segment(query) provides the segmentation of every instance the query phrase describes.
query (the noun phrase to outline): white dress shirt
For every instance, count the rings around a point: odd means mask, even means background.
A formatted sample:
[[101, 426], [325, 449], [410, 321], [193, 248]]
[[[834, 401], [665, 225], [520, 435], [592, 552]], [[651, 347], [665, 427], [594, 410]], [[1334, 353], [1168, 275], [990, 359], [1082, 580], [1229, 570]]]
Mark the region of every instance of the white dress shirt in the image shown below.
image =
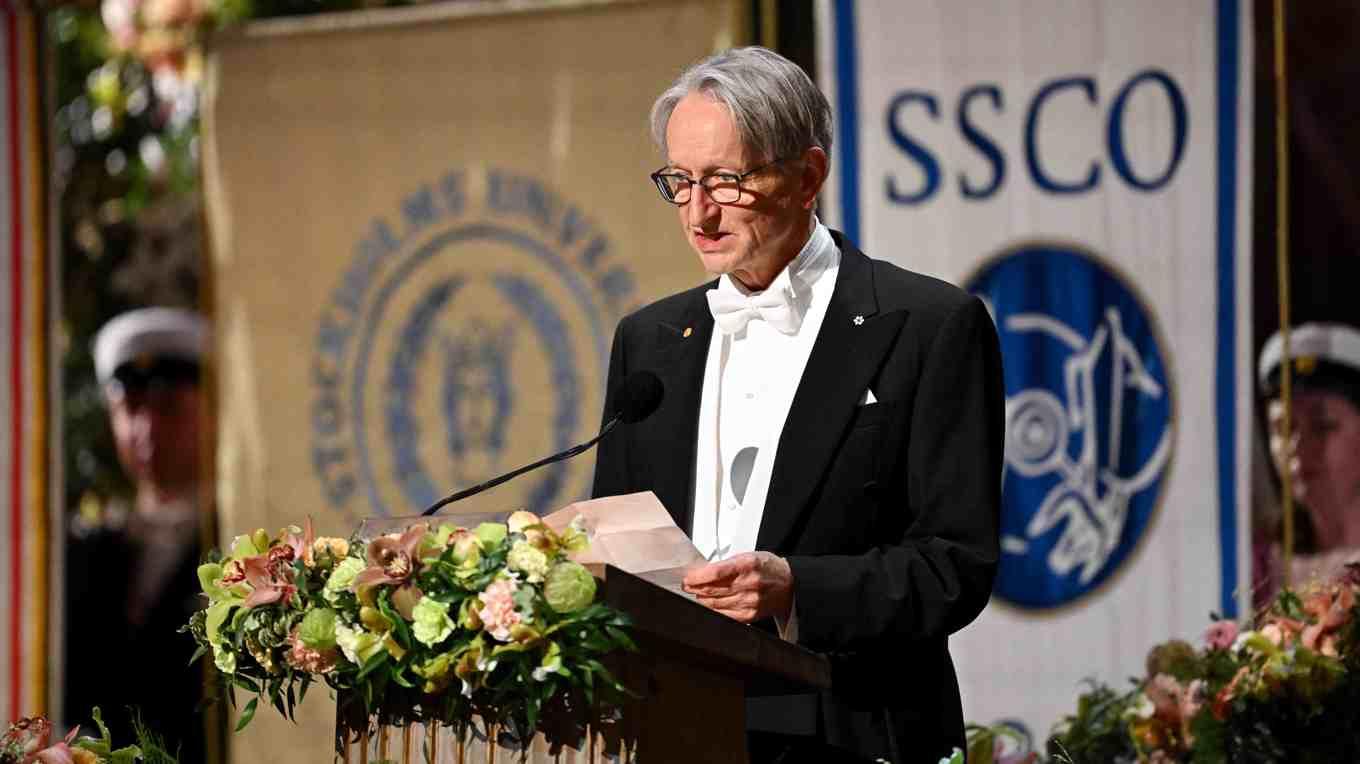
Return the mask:
[[[699, 551], [712, 562], [755, 549], [780, 435], [833, 292], [840, 263], [840, 253], [826, 227], [814, 218], [813, 230], [798, 256], [777, 276], [765, 293], [783, 289], [800, 319], [794, 332], [785, 335], [760, 318], [752, 319], [745, 328], [728, 335], [715, 326], [708, 353], [701, 399], [695, 478], [695, 500], [692, 538]], [[722, 276], [716, 289], [743, 294], [751, 294], [727, 274]]]

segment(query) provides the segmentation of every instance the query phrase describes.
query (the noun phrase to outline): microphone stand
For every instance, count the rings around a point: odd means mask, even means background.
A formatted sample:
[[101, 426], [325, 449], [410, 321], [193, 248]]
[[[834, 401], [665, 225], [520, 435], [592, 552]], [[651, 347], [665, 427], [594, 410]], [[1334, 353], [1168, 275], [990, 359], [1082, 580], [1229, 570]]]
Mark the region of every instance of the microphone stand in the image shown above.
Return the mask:
[[573, 457], [591, 448], [613, 429], [621, 420], [621, 415], [617, 415], [604, 425], [598, 434], [590, 440], [559, 453], [521, 467], [511, 472], [474, 486], [461, 490], [438, 501], [423, 511], [420, 516], [430, 516], [444, 506], [497, 486], [520, 475], [551, 463]]

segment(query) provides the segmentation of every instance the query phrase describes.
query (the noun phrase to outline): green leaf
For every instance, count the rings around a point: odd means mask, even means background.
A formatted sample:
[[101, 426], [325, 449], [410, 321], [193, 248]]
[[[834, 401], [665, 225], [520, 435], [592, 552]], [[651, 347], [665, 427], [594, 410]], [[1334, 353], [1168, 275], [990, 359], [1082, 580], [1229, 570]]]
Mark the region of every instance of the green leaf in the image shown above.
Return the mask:
[[92, 717], [101, 735], [101, 741], [107, 745], [111, 746], [111, 736], [108, 728], [102, 718], [102, 714], [100, 708], [96, 706], [92, 710]]
[[234, 731], [240, 733], [250, 722], [253, 718], [257, 707], [257, 699], [253, 698], [245, 707], [242, 712], [237, 724]]
[[611, 625], [606, 627], [606, 631], [614, 640], [617, 644], [630, 651], [634, 652], [638, 652], [638, 647], [627, 633], [623, 630], [617, 627]]
[[362, 681], [366, 677], [378, 668], [386, 663], [390, 655], [385, 650], [377, 653], [370, 658], [355, 677], [356, 682]]
[[143, 753], [141, 749], [133, 744], [108, 754], [112, 764], [134, 764], [143, 758]]
[[404, 677], [404, 671], [399, 669], [391, 673], [392, 680], [401, 686], [410, 689], [414, 689], [415, 685]]

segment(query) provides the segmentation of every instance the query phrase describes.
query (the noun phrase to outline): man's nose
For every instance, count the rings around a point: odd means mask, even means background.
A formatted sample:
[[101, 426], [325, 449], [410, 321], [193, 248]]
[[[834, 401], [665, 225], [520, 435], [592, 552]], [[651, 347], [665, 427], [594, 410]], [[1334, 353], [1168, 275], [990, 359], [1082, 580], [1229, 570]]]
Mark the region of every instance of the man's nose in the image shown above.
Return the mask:
[[689, 200], [685, 203], [684, 207], [687, 223], [694, 228], [706, 228], [720, 214], [721, 206], [712, 201], [707, 191], [697, 183], [692, 186]]

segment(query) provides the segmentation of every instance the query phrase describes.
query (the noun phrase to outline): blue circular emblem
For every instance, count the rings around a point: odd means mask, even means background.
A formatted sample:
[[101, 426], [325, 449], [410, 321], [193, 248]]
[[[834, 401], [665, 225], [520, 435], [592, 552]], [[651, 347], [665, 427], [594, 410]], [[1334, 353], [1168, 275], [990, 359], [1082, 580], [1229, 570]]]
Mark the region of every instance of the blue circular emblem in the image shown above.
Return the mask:
[[[589, 438], [598, 424], [607, 362], [608, 330], [632, 304], [632, 274], [612, 260], [608, 238], [581, 212], [534, 179], [493, 169], [483, 172], [455, 171], [402, 200], [400, 218], [374, 220], [321, 318], [314, 361], [313, 465], [327, 500], [350, 517], [412, 515], [445, 495]], [[461, 507], [493, 512], [522, 508], [541, 514], [589, 494], [590, 461], [577, 459], [539, 470]]]
[[1006, 401], [1005, 469], [1001, 526], [1002, 556], [995, 591], [1003, 600], [1027, 608], [1044, 609], [1066, 604], [1097, 588], [1128, 560], [1154, 515], [1172, 444], [1172, 392], [1167, 365], [1147, 308], [1120, 277], [1094, 257], [1064, 247], [1039, 245], [1013, 251], [988, 265], [972, 279], [967, 288], [986, 302], [996, 323], [1004, 362]]

